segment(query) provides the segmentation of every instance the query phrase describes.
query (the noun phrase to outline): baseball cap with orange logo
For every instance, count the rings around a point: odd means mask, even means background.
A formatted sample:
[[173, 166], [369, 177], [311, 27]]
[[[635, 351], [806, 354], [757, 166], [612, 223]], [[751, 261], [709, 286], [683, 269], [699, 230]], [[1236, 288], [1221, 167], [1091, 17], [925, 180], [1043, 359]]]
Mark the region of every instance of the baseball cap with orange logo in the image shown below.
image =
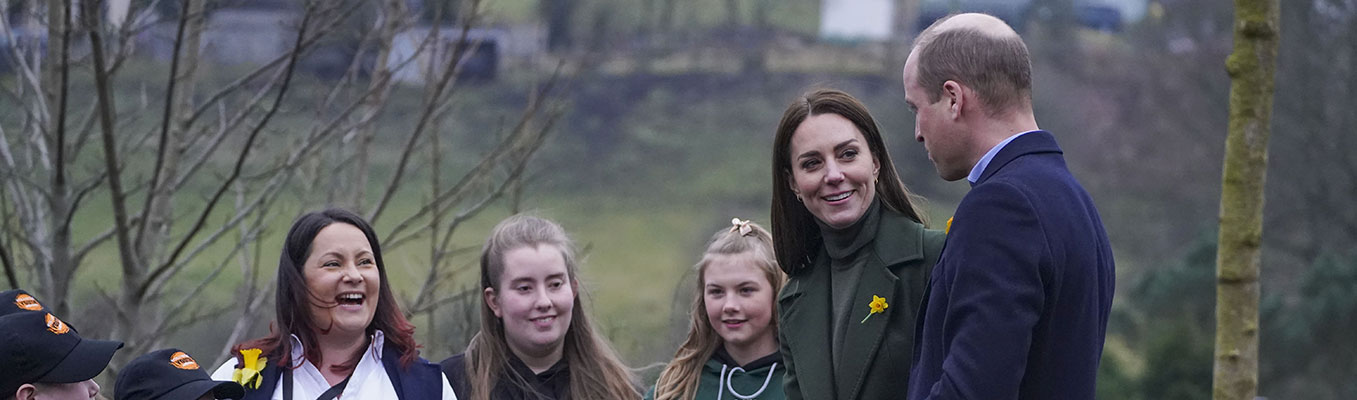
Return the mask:
[[35, 383], [61, 384], [79, 382], [91, 379], [103, 371], [116, 351], [123, 346], [123, 342], [86, 339], [53, 314], [45, 312], [17, 312], [0, 316], [0, 359], [7, 360], [0, 364], [0, 397], [12, 395], [24, 384]]
[[242, 386], [232, 381], [213, 381], [205, 370], [188, 354], [178, 349], [170, 348], [155, 351], [138, 357], [125, 366], [120, 373], [115, 384], [114, 400], [163, 400], [196, 399], [210, 392], [215, 399], [238, 399], [244, 396], [244, 390]]
[[36, 298], [27, 292], [21, 289], [14, 289], [0, 292], [0, 316], [21, 312], [32, 311], [37, 312], [48, 311]]

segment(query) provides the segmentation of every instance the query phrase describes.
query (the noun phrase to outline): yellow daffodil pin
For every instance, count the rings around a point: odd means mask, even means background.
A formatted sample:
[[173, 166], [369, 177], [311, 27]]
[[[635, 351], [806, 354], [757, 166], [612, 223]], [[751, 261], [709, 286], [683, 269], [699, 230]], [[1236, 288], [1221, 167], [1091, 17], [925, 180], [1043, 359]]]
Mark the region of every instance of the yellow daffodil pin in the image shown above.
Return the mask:
[[953, 218], [949, 218], [946, 223], [945, 234], [949, 234], [950, 232], [950, 228], [952, 224], [953, 220]]
[[259, 348], [241, 350], [242, 361], [242, 365], [234, 371], [232, 380], [248, 388], [259, 388], [262, 378], [261, 374], [267, 363], [267, 358], [263, 357], [259, 357], [262, 352]]
[[884, 312], [885, 309], [888, 308], [888, 304], [885, 298], [873, 295], [873, 299], [869, 305], [870, 309], [869, 314], [859, 323], [865, 323], [868, 318], [875, 314]]

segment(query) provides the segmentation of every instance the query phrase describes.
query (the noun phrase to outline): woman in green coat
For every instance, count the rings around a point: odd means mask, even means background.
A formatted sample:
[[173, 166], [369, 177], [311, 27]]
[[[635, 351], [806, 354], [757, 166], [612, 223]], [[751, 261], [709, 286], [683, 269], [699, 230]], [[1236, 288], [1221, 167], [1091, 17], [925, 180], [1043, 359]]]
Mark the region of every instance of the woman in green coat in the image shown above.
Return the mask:
[[702, 260], [695, 266], [698, 284], [691, 312], [692, 319], [688, 336], [645, 399], [672, 400], [717, 399], [746, 400], [784, 400], [782, 383], [785, 369], [777, 344], [778, 324], [772, 301], [786, 280], [773, 255], [771, 235], [764, 228], [748, 221], [734, 219], [731, 227], [717, 232], [709, 242]]
[[790, 279], [776, 300], [781, 326], [779, 341], [786, 372], [785, 387], [787, 399], [839, 400], [897, 398], [907, 392], [917, 315], [931, 270], [941, 252], [945, 232], [925, 229], [923, 215], [919, 212], [895, 170], [878, 127], [863, 103], [838, 90], [819, 90], [808, 93], [791, 104], [782, 117], [774, 141], [772, 223], [775, 253]]

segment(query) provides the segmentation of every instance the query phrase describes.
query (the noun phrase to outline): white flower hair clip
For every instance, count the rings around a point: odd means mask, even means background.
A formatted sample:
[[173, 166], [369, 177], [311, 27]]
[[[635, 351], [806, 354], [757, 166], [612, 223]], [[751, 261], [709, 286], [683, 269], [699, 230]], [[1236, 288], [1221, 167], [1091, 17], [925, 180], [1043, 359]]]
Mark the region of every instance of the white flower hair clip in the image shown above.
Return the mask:
[[742, 220], [738, 218], [733, 218], [731, 221], [732, 225], [731, 232], [738, 232], [742, 236], [747, 236], [753, 233], [753, 229], [750, 225], [750, 220]]

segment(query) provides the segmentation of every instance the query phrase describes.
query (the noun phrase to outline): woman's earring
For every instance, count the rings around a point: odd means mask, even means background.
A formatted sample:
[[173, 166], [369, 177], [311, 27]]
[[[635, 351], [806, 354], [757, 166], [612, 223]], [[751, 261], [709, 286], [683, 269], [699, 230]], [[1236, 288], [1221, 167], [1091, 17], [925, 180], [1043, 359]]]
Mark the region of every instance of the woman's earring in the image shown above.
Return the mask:
[[804, 202], [804, 201], [801, 195], [797, 195], [796, 197], [799, 203], [800, 202]]

